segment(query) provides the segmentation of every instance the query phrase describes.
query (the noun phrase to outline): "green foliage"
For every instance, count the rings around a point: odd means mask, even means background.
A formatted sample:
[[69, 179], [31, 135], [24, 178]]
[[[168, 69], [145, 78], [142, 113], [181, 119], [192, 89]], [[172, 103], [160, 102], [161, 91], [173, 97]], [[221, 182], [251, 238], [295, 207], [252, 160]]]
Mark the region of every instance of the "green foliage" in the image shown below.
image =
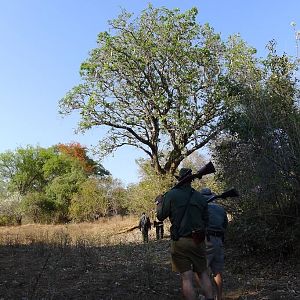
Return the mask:
[[119, 214], [124, 215], [127, 211], [127, 205], [125, 199], [126, 190], [122, 186], [120, 182], [110, 177], [99, 179], [89, 179], [85, 181], [80, 185], [77, 193], [73, 195], [69, 209], [69, 215], [72, 220], [79, 221], [92, 221], [101, 217]]
[[155, 205], [154, 201], [157, 196], [166, 192], [176, 181], [174, 177], [169, 175], [161, 175], [157, 174], [151, 165], [150, 160], [139, 159], [138, 163], [140, 171], [141, 179], [138, 184], [133, 184], [127, 188], [127, 198], [129, 211], [137, 214], [141, 214], [142, 212], [146, 212], [154, 217], [154, 213]]
[[11, 216], [4, 215], [0, 215], [0, 226], [7, 226], [12, 225], [14, 220], [13, 219]]
[[98, 180], [94, 179], [89, 179], [80, 185], [78, 193], [74, 194], [71, 200], [71, 204], [69, 208], [69, 215], [72, 220], [79, 221], [93, 221], [96, 215], [102, 216], [106, 216], [108, 212], [109, 205], [108, 200], [106, 196], [106, 191], [100, 188], [99, 189]]
[[72, 171], [72, 169], [76, 168], [80, 169], [80, 165], [77, 161], [70, 157], [65, 154], [55, 154], [48, 159], [43, 166], [43, 170], [45, 178], [50, 182], [55, 178], [59, 176], [61, 176]]
[[259, 255], [266, 254], [270, 256], [274, 255], [279, 256], [285, 256], [292, 253], [299, 252], [300, 248], [300, 234], [299, 225], [300, 219], [291, 215], [283, 215], [282, 211], [273, 209], [271, 208], [269, 213], [258, 213], [256, 209], [249, 210], [241, 215], [241, 216], [232, 223], [227, 234], [227, 238], [239, 248], [243, 254], [248, 254], [253, 253]]
[[[0, 199], [7, 209], [11, 207], [12, 212], [1, 215], [6, 217], [13, 216], [12, 218], [18, 220], [21, 218], [20, 213], [15, 207], [14, 211], [11, 206], [16, 202], [11, 200], [12, 195], [20, 195], [21, 203], [24, 215], [36, 222], [64, 222], [69, 220], [69, 208], [71, 200], [78, 191], [81, 184], [86, 181], [89, 175], [98, 176], [106, 173], [102, 166], [97, 164], [86, 155], [86, 149], [75, 144], [75, 149], [80, 155], [71, 155], [66, 151], [59, 151], [57, 146], [46, 149], [38, 147], [27, 146], [26, 148], [19, 148], [15, 151], [7, 151], [0, 154], [0, 178], [1, 182], [0, 189]], [[67, 145], [63, 145], [67, 151], [71, 148]]]
[[55, 220], [55, 215], [57, 211], [57, 208], [55, 202], [50, 199], [43, 193], [36, 192], [32, 192], [27, 194], [22, 202], [22, 206], [23, 208], [24, 214], [34, 222], [39, 223], [55, 223], [56, 219]]
[[46, 188], [46, 194], [47, 198], [54, 202], [56, 206], [57, 210], [57, 215], [56, 217], [59, 222], [65, 222], [69, 220], [69, 208], [72, 198], [79, 190], [80, 185], [87, 179], [83, 171], [79, 168], [73, 168], [72, 172], [64, 174], [60, 176], [55, 177], [51, 182]]
[[193, 8], [182, 13], [178, 9], [156, 8], [150, 6], [134, 19], [132, 14], [125, 12], [109, 23], [110, 31], [98, 34], [98, 46], [90, 52], [90, 56], [81, 66], [81, 75], [83, 83], [73, 88], [60, 102], [60, 112], [65, 115], [77, 111], [82, 115], [77, 129], [84, 131], [96, 126], [105, 126], [108, 130], [106, 137], [100, 141], [100, 153], [106, 155], [125, 145], [136, 147], [146, 153], [157, 173], [163, 175], [167, 173], [174, 174], [182, 160], [203, 147], [217, 135], [223, 127], [223, 114], [226, 109], [225, 104], [229, 96], [227, 76], [231, 75], [230, 66], [233, 60], [237, 70], [237, 62], [242, 64], [246, 58], [250, 62], [254, 51], [244, 51], [241, 57], [238, 46], [227, 46], [208, 24], [200, 25], [196, 23], [197, 9]]
[[47, 182], [44, 177], [43, 170], [43, 166], [45, 162], [49, 157], [53, 153], [51, 149], [48, 150], [38, 147], [27, 146], [26, 148], [18, 148], [15, 152], [9, 151], [0, 154], [0, 174], [3, 179], [9, 182], [8, 187], [10, 191], [16, 191], [23, 195], [29, 192], [38, 191], [42, 191], [45, 186]]
[[[219, 167], [219, 176], [226, 184], [237, 187], [241, 195], [240, 199], [232, 204], [232, 211], [235, 215], [235, 236], [240, 236], [241, 248], [245, 247], [250, 251], [268, 251], [280, 246], [285, 251], [292, 251], [297, 242], [294, 238], [299, 240], [299, 235], [292, 233], [293, 238], [287, 240], [286, 234], [294, 231], [294, 227], [299, 223], [300, 195], [300, 135], [299, 88], [294, 77], [295, 73], [295, 64], [285, 55], [279, 56], [276, 52], [274, 43], [270, 43], [269, 48], [270, 52], [267, 58], [253, 68], [253, 64], [247, 71], [252, 74], [248, 81], [244, 78], [240, 83], [236, 77], [232, 85], [239, 88], [233, 91], [235, 102], [231, 104], [233, 108], [228, 116], [228, 129], [214, 149], [215, 158]], [[295, 242], [293, 246], [291, 241]]]

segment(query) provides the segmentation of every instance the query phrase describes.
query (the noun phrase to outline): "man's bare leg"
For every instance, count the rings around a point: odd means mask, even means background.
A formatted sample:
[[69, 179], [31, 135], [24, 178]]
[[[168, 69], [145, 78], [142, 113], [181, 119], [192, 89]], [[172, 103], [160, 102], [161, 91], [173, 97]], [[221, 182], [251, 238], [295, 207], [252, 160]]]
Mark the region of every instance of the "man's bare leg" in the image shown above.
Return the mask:
[[204, 294], [207, 299], [213, 299], [213, 292], [212, 283], [208, 274], [207, 271], [205, 271], [201, 273], [197, 273], [196, 279], [198, 277], [198, 283], [200, 283], [201, 286], [203, 290]]
[[223, 282], [222, 273], [217, 273], [214, 277], [214, 281], [216, 286], [217, 292], [217, 296], [216, 300], [222, 300], [222, 294], [223, 286]]
[[202, 273], [194, 273], [195, 275], [195, 280], [196, 284], [200, 287], [202, 292], [201, 293], [205, 295], [206, 299], [213, 299], [213, 288], [212, 283], [210, 277], [206, 271]]
[[193, 284], [193, 278], [194, 274], [192, 270], [191, 270], [181, 273], [182, 287], [182, 292], [185, 299], [190, 300], [195, 300], [196, 298], [195, 290]]

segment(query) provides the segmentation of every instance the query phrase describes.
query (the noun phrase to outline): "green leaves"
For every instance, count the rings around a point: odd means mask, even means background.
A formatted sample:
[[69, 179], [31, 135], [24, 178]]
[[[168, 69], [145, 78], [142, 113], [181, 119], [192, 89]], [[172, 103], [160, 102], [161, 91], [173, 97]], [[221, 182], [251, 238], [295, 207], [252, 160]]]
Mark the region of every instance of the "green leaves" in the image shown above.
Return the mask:
[[105, 155], [124, 145], [130, 145], [144, 151], [152, 160], [156, 170], [173, 173], [184, 157], [204, 146], [222, 127], [221, 121], [222, 107], [227, 96], [226, 87], [218, 82], [226, 75], [225, 60], [227, 50], [219, 35], [207, 24], [202, 26], [196, 23], [197, 9], [193, 8], [182, 13], [178, 9], [156, 8], [150, 5], [136, 17], [124, 10], [116, 19], [109, 22], [110, 30], [98, 34], [98, 46], [90, 52], [88, 59], [81, 66], [81, 75], [84, 83], [74, 88], [60, 101], [61, 114], [69, 114], [76, 110], [80, 113], [81, 119], [78, 124], [78, 129], [84, 131], [96, 126], [104, 126], [110, 128], [101, 142], [101, 154]]
[[[71, 200], [78, 191], [81, 184], [87, 180], [88, 176], [99, 176], [108, 175], [108, 171], [104, 169], [102, 165], [96, 162], [88, 156], [84, 147], [77, 143], [71, 144], [61, 144], [47, 149], [39, 147], [28, 146], [25, 148], [19, 148], [15, 151], [8, 151], [0, 154], [0, 182], [6, 183], [0, 186], [3, 187], [2, 195], [8, 202], [4, 205], [8, 208], [17, 201], [8, 200], [14, 195], [18, 195], [25, 214], [37, 222], [50, 222], [67, 221], [69, 218], [69, 208]], [[15, 209], [14, 211], [18, 216], [20, 212]]]
[[[248, 53], [255, 53], [238, 40], [233, 40], [232, 48], [235, 55], [230, 58], [230, 76], [227, 80], [232, 83], [228, 104], [230, 108], [225, 115], [227, 130], [214, 149], [214, 156], [217, 163], [220, 177], [227, 185], [237, 187], [241, 195], [240, 201], [232, 203], [231, 207], [236, 213], [237, 231], [242, 236], [247, 235], [247, 240], [243, 240], [241, 247], [248, 247], [257, 242], [257, 236], [262, 237], [257, 246], [258, 251], [269, 251], [273, 247], [277, 249], [280, 241], [284, 241], [287, 232], [293, 230], [295, 222], [299, 216], [299, 203], [298, 199], [300, 166], [300, 130], [298, 97], [299, 89], [294, 78], [296, 69], [293, 60], [284, 55], [279, 56], [276, 52], [274, 43], [270, 45], [270, 52], [266, 59], [260, 60], [252, 60]], [[273, 232], [276, 227], [276, 238], [270, 241], [271, 237], [268, 231]], [[235, 53], [235, 50], [242, 54], [239, 58]], [[261, 226], [255, 226], [260, 222]]]

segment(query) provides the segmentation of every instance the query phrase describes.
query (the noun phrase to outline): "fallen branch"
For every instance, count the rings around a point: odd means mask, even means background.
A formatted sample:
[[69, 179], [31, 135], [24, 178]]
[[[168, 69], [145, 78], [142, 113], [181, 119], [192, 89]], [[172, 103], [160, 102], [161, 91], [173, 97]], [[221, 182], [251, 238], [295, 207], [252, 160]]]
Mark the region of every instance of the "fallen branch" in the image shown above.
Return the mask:
[[128, 229], [123, 230], [114, 234], [115, 235], [122, 234], [123, 233], [127, 233], [139, 228], [138, 224], [137, 226], [132, 227]]

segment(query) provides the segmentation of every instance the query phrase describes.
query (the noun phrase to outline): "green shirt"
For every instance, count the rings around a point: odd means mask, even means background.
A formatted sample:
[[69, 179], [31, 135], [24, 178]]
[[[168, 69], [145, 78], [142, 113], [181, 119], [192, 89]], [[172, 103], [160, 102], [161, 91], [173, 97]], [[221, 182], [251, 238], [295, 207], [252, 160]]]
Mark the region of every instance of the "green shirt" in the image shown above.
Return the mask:
[[193, 192], [188, 206], [180, 224], [179, 232], [179, 236], [186, 236], [191, 234], [193, 230], [205, 230], [208, 223], [208, 205], [204, 196], [200, 192], [193, 190], [190, 184], [186, 184], [178, 188], [172, 189], [165, 194], [163, 198], [162, 205], [158, 205], [157, 210], [157, 216], [158, 220], [162, 221], [168, 217], [169, 217], [171, 224], [178, 224], [179, 220], [182, 215], [189, 200], [192, 189]]

